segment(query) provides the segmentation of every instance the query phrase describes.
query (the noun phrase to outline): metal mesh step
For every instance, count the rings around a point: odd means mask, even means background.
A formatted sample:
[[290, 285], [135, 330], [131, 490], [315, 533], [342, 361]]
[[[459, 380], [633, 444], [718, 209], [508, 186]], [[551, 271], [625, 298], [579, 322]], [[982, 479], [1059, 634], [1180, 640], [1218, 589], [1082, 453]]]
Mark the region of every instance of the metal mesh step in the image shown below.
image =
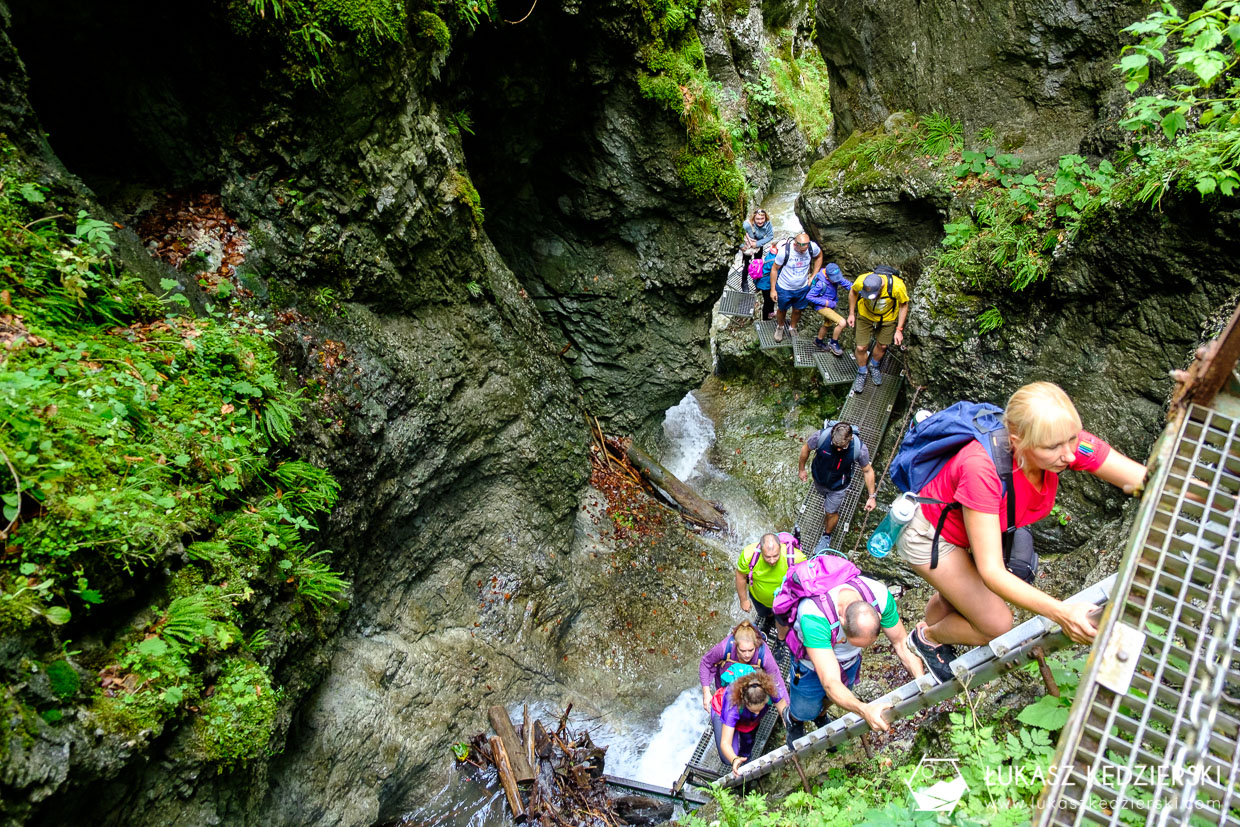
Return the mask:
[[1189, 824], [1215, 824], [1240, 825], [1240, 754], [1236, 744], [1240, 723], [1240, 585], [1240, 419], [1194, 405], [1160, 445], [1155, 476], [1147, 488], [1118, 577], [1115, 605], [1105, 620], [1058, 747], [1054, 766], [1064, 768], [1045, 789], [1036, 821], [1040, 827], [1054, 825]]
[[820, 353], [813, 343], [814, 335], [816, 331], [810, 328], [805, 328], [802, 333], [800, 330], [794, 340], [793, 352], [795, 367], [812, 369], [816, 366], [815, 357]]
[[724, 292], [720, 300], [718, 312], [724, 315], [746, 317], [752, 317], [754, 309], [755, 296], [753, 292], [743, 292], [728, 287]]
[[793, 348], [795, 336], [785, 335], [782, 342], [776, 343], [774, 337], [776, 326], [776, 322], [772, 320], [756, 321], [754, 326], [758, 333], [760, 345], [761, 349], [766, 350], [778, 348]]
[[[742, 286], [742, 276], [745, 272], [740, 264], [741, 259], [738, 256], [737, 262], [730, 270], [726, 282], [726, 288], [740, 291]], [[752, 292], [754, 288], [751, 280], [747, 279], [749, 288]]]
[[[875, 387], [869, 379], [862, 394], [850, 394], [836, 418], [857, 425], [862, 440], [874, 461], [903, 380], [903, 363], [889, 350], [881, 364], [884, 380], [883, 385]], [[823, 534], [823, 497], [810, 484], [797, 521], [802, 548], [813, 549]], [[832, 536], [840, 537], [847, 533], [858, 504], [863, 502], [865, 489], [863, 476], [857, 472], [850, 485], [839, 512], [839, 520]], [[842, 362], [846, 357], [839, 359], [826, 353], [826, 358]]]
[[[715, 747], [713, 729], [709, 726], [700, 738], [692, 756], [687, 764], [677, 788], [684, 783], [707, 785], [731, 771], [722, 762]], [[769, 710], [760, 723], [756, 732], [752, 754], [757, 757], [763, 754], [774, 727], [779, 720], [779, 715]], [[781, 675], [787, 676], [790, 668], [790, 653], [787, 647], [770, 634], [771, 652], [775, 658]]]
[[814, 365], [825, 383], [832, 384], [851, 383], [856, 378], [856, 361], [854, 352], [847, 350], [843, 356], [837, 357], [832, 354], [823, 352], [816, 352], [813, 357]]

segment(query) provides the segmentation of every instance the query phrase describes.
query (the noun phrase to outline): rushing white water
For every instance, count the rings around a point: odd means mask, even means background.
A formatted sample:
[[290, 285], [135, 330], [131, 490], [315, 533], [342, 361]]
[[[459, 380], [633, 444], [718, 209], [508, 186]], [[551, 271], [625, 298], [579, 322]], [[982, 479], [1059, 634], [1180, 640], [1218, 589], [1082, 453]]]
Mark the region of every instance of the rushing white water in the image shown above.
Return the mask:
[[702, 410], [695, 396], [691, 391], [675, 406], [667, 410], [663, 426], [664, 433], [667, 439], [667, 448], [660, 462], [678, 479], [688, 482], [700, 473], [707, 464], [706, 455], [715, 438], [714, 425]]
[[700, 688], [695, 686], [682, 692], [662, 713], [653, 733], [629, 732], [622, 737], [612, 737], [598, 734], [597, 741], [610, 743], [606, 766], [609, 774], [641, 781], [663, 787], [670, 787], [682, 772], [705, 728], [709, 726], [710, 719], [702, 707]]
[[728, 523], [727, 535], [717, 538], [729, 545], [750, 543], [769, 530], [766, 511], [745, 486], [710, 463], [709, 452], [714, 443], [715, 435], [714, 425], [702, 410], [695, 393], [690, 392], [678, 404], [667, 411], [663, 426], [667, 444], [660, 462], [679, 479], [691, 485], [707, 499], [723, 506]]

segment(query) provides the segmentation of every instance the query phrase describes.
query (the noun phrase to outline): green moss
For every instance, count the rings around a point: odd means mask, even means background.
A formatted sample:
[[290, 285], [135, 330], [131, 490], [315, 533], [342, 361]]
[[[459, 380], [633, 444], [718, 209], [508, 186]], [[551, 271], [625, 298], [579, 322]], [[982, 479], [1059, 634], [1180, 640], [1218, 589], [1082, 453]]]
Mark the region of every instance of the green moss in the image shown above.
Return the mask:
[[428, 11], [420, 11], [416, 17], [416, 31], [421, 38], [432, 43], [437, 51], [446, 51], [451, 42], [450, 32], [445, 22], [435, 13]]
[[854, 193], [879, 185], [896, 177], [904, 177], [904, 172], [924, 154], [921, 150], [922, 136], [919, 123], [911, 119], [907, 125], [890, 132], [880, 128], [866, 132], [855, 132], [828, 157], [815, 163], [807, 174], [806, 187], [829, 189], [839, 188], [845, 193]]
[[466, 175], [455, 169], [449, 173], [449, 184], [455, 199], [469, 208], [477, 225], [481, 228], [484, 218], [484, 212], [479, 194], [472, 182]]
[[81, 681], [79, 675], [68, 662], [62, 659], [49, 664], [45, 670], [53, 693], [58, 697], [64, 700], [71, 698], [79, 691]]
[[660, 3], [643, 2], [638, 4], [649, 27], [649, 39], [642, 51], [647, 70], [638, 72], [636, 79], [641, 94], [664, 110], [675, 114], [686, 128], [686, 147], [676, 160], [677, 175], [700, 198], [717, 198], [729, 204], [742, 204], [746, 186], [744, 174], [737, 161], [737, 149], [732, 135], [742, 135], [739, 126], [725, 123], [720, 113], [716, 84], [710, 79], [701, 42], [691, 23], [700, 7], [699, 0], [668, 1]]
[[60, 722], [63, 718], [63, 712], [59, 709], [49, 709], [39, 713], [45, 722], [53, 725]]
[[217, 763], [224, 769], [264, 754], [272, 734], [280, 693], [272, 689], [268, 674], [259, 664], [240, 658], [232, 658], [225, 662], [212, 694], [201, 705], [201, 713], [194, 725], [195, 746], [204, 757]]
[[792, 117], [812, 148], [818, 146], [829, 133], [832, 121], [827, 68], [818, 49], [810, 49], [794, 58], [790, 40], [769, 56], [769, 75], [778, 93], [778, 117]]

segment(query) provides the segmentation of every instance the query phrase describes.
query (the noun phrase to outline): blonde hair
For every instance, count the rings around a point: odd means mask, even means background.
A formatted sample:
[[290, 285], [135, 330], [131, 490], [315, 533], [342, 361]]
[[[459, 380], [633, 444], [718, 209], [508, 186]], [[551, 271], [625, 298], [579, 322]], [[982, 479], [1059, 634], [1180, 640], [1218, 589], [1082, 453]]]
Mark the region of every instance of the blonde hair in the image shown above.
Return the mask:
[[756, 217], [760, 214], [769, 221], [769, 213], [765, 209], [759, 208], [754, 210], [750, 217], [750, 222], [756, 222]]
[[742, 642], [751, 643], [757, 648], [760, 638], [758, 631], [749, 620], [745, 620], [736, 626], [732, 633], [733, 641], [738, 644]]
[[1053, 446], [1070, 439], [1082, 429], [1082, 422], [1076, 408], [1064, 390], [1052, 382], [1034, 382], [1021, 387], [1009, 398], [1004, 414], [1004, 423], [1013, 439], [1014, 451], [1019, 467], [1023, 467], [1023, 451], [1033, 448]]

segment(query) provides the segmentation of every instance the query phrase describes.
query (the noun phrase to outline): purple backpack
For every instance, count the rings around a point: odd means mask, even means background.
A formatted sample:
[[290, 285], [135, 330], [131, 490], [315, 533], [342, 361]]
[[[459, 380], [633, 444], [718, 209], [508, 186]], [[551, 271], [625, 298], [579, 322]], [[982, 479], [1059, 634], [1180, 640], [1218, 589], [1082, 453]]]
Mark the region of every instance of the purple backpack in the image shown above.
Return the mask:
[[822, 554], [790, 568], [781, 587], [775, 594], [772, 609], [780, 622], [790, 627], [785, 640], [794, 658], [801, 659], [806, 658], [806, 650], [795, 630], [799, 601], [811, 598], [833, 626], [831, 643], [836, 644], [844, 640], [834, 602], [828, 598], [828, 591], [842, 585], [850, 585], [868, 602], [878, 608], [876, 597], [860, 578], [861, 572], [851, 561], [833, 554]]
[[750, 261], [748, 268], [748, 276], [755, 283], [763, 277], [763, 257], [758, 257]]

